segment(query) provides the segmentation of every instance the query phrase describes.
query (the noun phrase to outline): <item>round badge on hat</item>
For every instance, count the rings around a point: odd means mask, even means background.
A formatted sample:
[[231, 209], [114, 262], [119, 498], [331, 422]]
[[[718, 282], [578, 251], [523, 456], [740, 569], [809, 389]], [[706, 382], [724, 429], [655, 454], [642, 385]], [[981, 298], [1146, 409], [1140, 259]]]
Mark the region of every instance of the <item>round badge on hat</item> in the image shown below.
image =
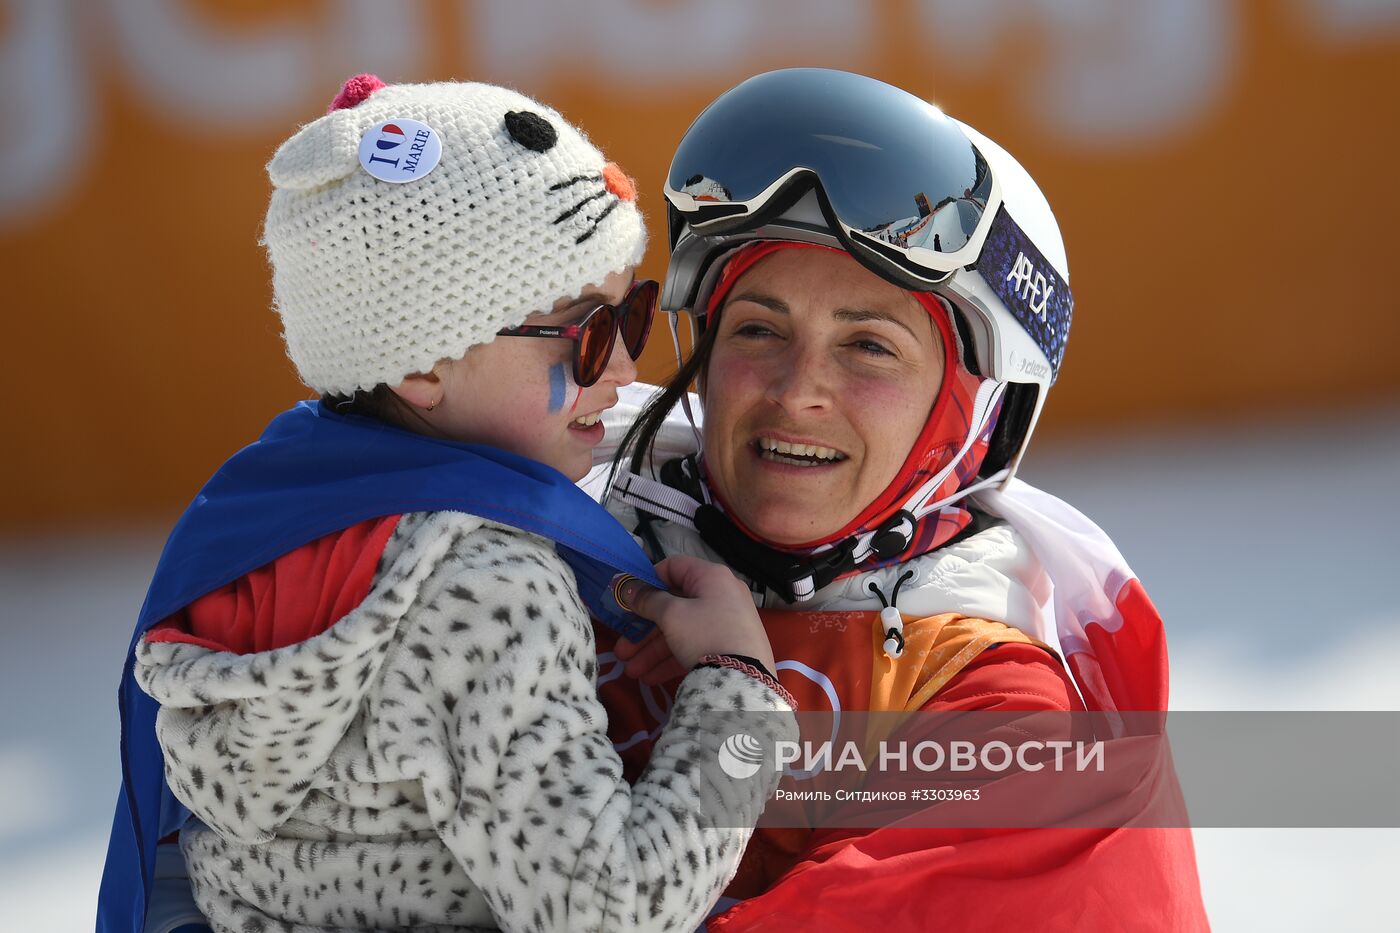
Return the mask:
[[358, 155], [361, 166], [376, 179], [393, 183], [411, 182], [426, 176], [439, 163], [442, 152], [441, 138], [437, 132], [422, 122], [406, 118], [395, 118], [375, 125], [365, 132], [359, 144]]

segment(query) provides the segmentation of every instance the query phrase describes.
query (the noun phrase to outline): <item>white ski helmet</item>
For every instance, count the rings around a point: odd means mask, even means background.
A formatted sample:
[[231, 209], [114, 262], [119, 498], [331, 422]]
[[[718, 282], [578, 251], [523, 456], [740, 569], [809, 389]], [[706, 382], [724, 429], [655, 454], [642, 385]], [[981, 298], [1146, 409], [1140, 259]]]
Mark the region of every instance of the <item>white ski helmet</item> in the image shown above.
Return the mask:
[[1073, 310], [1063, 238], [1046, 199], [1027, 171], [996, 143], [927, 102], [876, 79], [839, 71], [803, 68], [761, 73], [723, 94], [695, 119], [678, 146], [666, 182], [672, 256], [661, 298], [662, 310], [688, 313], [701, 330], [710, 295], [729, 255], [752, 240], [782, 240], [817, 243], [843, 249], [881, 277], [908, 290], [935, 292], [951, 310], [969, 370], [1004, 387], [1000, 414], [977, 486], [1007, 482], [1016, 472], [1062, 360]]

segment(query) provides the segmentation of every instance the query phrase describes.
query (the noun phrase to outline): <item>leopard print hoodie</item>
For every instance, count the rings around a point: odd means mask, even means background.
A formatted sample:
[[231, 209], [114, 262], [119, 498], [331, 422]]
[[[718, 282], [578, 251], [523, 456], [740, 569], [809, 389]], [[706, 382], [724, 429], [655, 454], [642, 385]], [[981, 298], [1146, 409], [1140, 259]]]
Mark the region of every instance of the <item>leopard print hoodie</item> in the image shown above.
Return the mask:
[[769, 744], [798, 737], [792, 709], [770, 688], [737, 671], [702, 667], [687, 675], [646, 773], [630, 787], [606, 733], [606, 716], [595, 694], [595, 649], [588, 615], [579, 600], [572, 573], [545, 539], [465, 514], [439, 511], [403, 516], [385, 550], [368, 597], [327, 631], [289, 647], [240, 656], [185, 643], [142, 642], [135, 673], [142, 688], [162, 705], [156, 722], [170, 788], [195, 816], [180, 835], [197, 903], [217, 931], [446, 930], [693, 930], [733, 875], [751, 829], [760, 812], [778, 777], [767, 768], [748, 780], [730, 779], [715, 767], [718, 745], [737, 730], [731, 718], [744, 710], [743, 730]]

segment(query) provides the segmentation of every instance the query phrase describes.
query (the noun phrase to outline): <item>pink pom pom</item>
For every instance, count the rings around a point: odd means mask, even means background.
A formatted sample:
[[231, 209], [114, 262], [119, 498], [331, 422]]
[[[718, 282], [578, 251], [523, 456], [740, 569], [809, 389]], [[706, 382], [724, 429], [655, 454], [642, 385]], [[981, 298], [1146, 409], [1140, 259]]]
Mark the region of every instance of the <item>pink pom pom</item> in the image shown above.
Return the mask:
[[327, 113], [355, 106], [366, 99], [375, 91], [386, 86], [385, 82], [373, 74], [366, 73], [354, 76], [347, 80], [328, 108]]

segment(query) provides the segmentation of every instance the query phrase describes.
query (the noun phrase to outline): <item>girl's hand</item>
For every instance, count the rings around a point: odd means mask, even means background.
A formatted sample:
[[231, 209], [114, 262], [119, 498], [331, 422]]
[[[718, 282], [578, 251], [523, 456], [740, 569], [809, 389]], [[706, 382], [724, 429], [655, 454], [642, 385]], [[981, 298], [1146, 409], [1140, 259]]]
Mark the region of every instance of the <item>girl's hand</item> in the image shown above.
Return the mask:
[[[672, 592], [658, 590], [636, 579], [627, 581], [619, 594], [621, 602], [637, 614], [656, 623], [673, 658], [686, 670], [693, 668], [700, 658], [709, 654], [734, 654], [752, 657], [772, 671], [775, 665], [770, 645], [749, 591], [727, 567], [695, 557], [676, 555], [656, 564], [657, 573]], [[660, 649], [651, 647], [645, 639], [642, 643], [649, 659], [659, 659]]]

